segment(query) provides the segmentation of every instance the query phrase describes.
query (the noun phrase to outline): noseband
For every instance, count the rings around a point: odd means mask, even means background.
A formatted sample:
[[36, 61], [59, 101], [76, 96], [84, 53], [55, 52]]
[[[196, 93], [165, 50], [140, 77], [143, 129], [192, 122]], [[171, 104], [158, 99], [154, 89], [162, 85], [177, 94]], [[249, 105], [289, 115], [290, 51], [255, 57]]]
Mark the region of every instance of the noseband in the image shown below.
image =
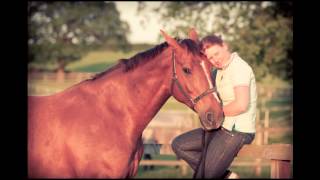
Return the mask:
[[180, 91], [186, 99], [187, 98], [192, 104], [192, 109], [194, 110], [195, 105], [199, 102], [202, 98], [211, 93], [216, 92], [216, 90], [217, 89], [213, 88], [208, 89], [195, 98], [194, 99], [188, 94], [186, 92], [183, 88], [181, 84], [178, 79], [176, 71], [175, 54], [173, 49], [172, 52], [172, 71], [173, 73], [171, 87], [171, 95], [173, 92], [173, 88], [176, 83]]

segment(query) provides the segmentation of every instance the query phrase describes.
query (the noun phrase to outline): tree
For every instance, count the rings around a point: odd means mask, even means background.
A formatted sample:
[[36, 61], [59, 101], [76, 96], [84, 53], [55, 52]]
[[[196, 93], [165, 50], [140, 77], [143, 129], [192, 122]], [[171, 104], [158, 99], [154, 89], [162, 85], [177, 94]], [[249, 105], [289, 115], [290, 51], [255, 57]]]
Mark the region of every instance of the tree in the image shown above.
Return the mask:
[[250, 3], [243, 3], [239, 11], [242, 17], [246, 17], [243, 22], [244, 26], [240, 28], [235, 28], [234, 32], [224, 31], [228, 33], [228, 35], [233, 37], [231, 44], [235, 51], [238, 51], [254, 68], [257, 79], [260, 80], [271, 75], [289, 80], [292, 79], [292, 55], [291, 57], [293, 39], [292, 24], [292, 17], [285, 17], [278, 12], [277, 11], [277, 4], [273, 3], [265, 5], [261, 3], [252, 4]]
[[28, 39], [29, 51], [29, 57], [28, 62], [35, 62], [43, 64], [53, 64], [57, 66], [58, 71], [63, 73], [66, 65], [71, 62], [78, 60], [91, 49], [97, 48], [106, 43], [111, 45], [115, 44], [122, 49], [128, 48], [129, 46], [126, 35], [130, 30], [128, 24], [120, 20], [119, 12], [117, 10], [113, 2], [28, 2], [28, 31], [29, 35]]
[[[172, 2], [167, 1], [161, 3], [160, 6], [153, 10], [161, 15], [162, 24], [166, 30], [178, 36], [186, 36], [187, 29], [191, 27], [195, 27], [201, 37], [212, 34], [217, 34], [222, 35], [223, 39], [228, 42], [233, 50], [238, 51], [245, 60], [252, 65], [258, 81], [270, 75], [287, 80], [292, 80], [292, 45], [293, 41], [292, 20], [292, 2], [192, 2], [188, 1]], [[137, 11], [143, 14], [145, 4], [141, 3]]]

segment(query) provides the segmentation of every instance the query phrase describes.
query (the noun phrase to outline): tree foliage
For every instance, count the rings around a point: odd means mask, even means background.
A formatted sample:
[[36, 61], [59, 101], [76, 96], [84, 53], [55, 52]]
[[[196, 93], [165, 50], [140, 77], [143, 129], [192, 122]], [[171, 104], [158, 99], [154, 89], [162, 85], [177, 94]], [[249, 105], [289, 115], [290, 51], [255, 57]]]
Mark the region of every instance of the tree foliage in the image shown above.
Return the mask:
[[28, 39], [29, 55], [29, 62], [46, 63], [52, 63], [63, 69], [66, 64], [79, 59], [87, 52], [91, 49], [99, 47], [104, 44], [117, 45], [122, 49], [128, 48], [128, 43], [126, 35], [130, 30], [128, 24], [120, 20], [120, 16], [113, 2], [30, 2], [28, 4], [28, 31], [29, 35]]
[[[163, 28], [169, 32], [178, 36], [185, 36], [190, 27], [195, 27], [200, 37], [212, 34], [222, 35], [223, 39], [230, 44], [232, 50], [238, 52], [242, 58], [252, 65], [258, 80], [266, 77], [270, 75], [278, 77], [287, 80], [292, 80], [292, 46], [293, 42], [292, 19], [292, 2], [194, 2], [186, 1], [174, 2], [166, 1], [159, 4], [161, 5], [153, 10], [160, 15]], [[141, 2], [138, 10], [142, 15], [145, 4]]]

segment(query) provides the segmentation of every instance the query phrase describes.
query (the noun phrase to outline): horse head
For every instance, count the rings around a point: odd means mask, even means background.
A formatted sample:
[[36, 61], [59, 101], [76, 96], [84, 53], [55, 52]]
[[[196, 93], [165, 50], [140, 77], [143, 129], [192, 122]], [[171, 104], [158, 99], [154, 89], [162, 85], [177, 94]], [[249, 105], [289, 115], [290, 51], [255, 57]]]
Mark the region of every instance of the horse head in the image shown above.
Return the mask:
[[221, 125], [223, 120], [223, 113], [220, 101], [217, 95], [216, 90], [210, 78], [211, 66], [204, 55], [201, 54], [200, 49], [197, 43], [198, 41], [196, 32], [192, 29], [189, 33], [189, 39], [185, 39], [179, 42], [161, 30], [161, 32], [169, 46], [172, 48], [172, 81], [170, 91], [171, 95], [178, 101], [185, 104], [199, 114], [202, 127], [206, 130], [218, 129]]

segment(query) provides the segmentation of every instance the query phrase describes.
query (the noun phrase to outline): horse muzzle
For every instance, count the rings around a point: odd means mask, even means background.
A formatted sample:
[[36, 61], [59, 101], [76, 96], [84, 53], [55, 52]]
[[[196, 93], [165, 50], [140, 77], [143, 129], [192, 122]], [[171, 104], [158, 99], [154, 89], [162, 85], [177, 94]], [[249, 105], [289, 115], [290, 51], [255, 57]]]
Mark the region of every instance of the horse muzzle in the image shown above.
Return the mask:
[[202, 113], [200, 114], [200, 118], [201, 126], [207, 131], [208, 131], [212, 130], [217, 129], [221, 126], [223, 121], [223, 117], [222, 115], [214, 114], [214, 112], [212, 111], [207, 111], [209, 112]]

